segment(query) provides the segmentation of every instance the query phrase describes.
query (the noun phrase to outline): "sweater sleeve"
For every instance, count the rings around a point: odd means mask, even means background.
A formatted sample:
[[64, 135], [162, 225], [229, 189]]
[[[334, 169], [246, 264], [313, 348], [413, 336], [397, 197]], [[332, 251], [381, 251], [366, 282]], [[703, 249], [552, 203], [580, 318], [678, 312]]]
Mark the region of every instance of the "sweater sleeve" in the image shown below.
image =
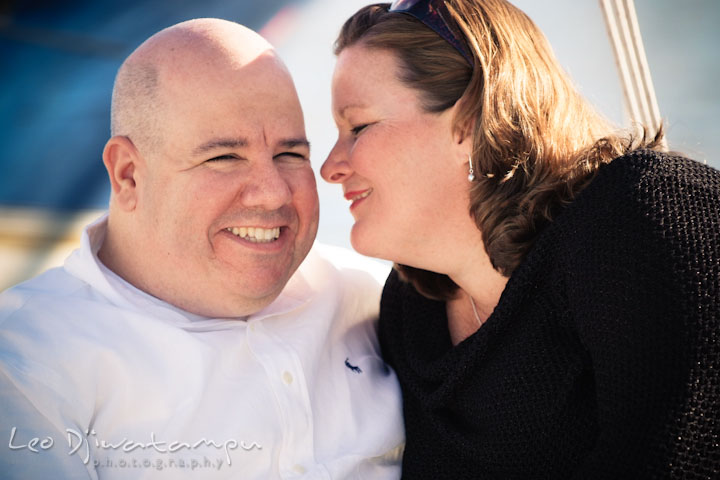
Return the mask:
[[713, 478], [720, 470], [717, 417], [720, 394], [718, 386], [719, 349], [715, 341], [720, 320], [719, 283], [720, 243], [718, 182], [693, 181], [682, 175], [638, 174], [630, 169], [612, 168], [602, 183], [606, 189], [597, 188], [583, 199], [585, 216], [577, 216], [566, 261], [568, 301], [578, 333], [591, 361], [596, 393], [599, 434], [595, 447], [576, 474], [576, 478], [635, 478], [682, 477], [691, 472], [702, 476], [692, 478]]

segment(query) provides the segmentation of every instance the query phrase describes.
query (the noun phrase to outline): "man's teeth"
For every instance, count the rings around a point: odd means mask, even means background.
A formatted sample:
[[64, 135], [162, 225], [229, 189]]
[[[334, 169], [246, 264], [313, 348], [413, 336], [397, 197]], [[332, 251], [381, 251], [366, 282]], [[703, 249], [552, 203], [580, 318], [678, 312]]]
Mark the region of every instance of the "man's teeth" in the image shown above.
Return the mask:
[[233, 234], [251, 242], [258, 243], [268, 243], [277, 240], [280, 234], [280, 227], [268, 229], [257, 227], [230, 227], [225, 229]]

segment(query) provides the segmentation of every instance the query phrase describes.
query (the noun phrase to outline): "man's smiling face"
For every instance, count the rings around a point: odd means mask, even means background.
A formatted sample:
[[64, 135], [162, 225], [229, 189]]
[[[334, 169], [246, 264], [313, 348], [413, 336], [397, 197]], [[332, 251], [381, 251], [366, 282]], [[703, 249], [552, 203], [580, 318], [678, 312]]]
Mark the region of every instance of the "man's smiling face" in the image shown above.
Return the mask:
[[146, 156], [145, 168], [137, 172], [137, 234], [144, 237], [144, 252], [139, 252], [153, 276], [152, 285], [143, 285], [143, 289], [186, 310], [205, 315], [234, 317], [251, 313], [268, 304], [276, 297], [307, 254], [316, 235], [318, 220], [318, 200], [314, 175], [310, 162], [302, 112], [291, 78], [272, 51], [268, 51], [247, 64], [235, 66], [228, 62], [207, 62], [206, 71], [188, 71], [183, 63], [160, 75], [161, 141], [156, 151]]

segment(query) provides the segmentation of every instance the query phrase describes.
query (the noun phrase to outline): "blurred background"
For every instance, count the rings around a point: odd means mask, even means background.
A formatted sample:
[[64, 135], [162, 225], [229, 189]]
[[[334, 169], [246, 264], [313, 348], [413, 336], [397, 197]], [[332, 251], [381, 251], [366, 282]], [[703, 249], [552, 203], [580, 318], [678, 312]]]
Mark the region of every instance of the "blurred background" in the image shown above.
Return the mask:
[[[337, 135], [330, 113], [330, 81], [334, 60], [331, 46], [342, 22], [368, 1], [351, 0], [135, 0], [5, 0], [0, 2], [0, 290], [61, 262], [78, 243], [81, 227], [101, 214], [108, 204], [109, 186], [100, 155], [109, 135], [110, 101], [114, 76], [123, 59], [148, 36], [174, 23], [197, 17], [217, 17], [235, 21], [259, 31], [277, 47], [294, 77], [305, 115], [308, 136], [312, 144], [312, 160], [317, 176], [321, 205], [320, 242], [349, 247], [348, 236], [352, 220], [339, 186], [324, 184], [318, 172]], [[719, 89], [720, 2], [716, 0], [634, 0], [670, 148], [720, 169], [720, 96]], [[527, 13], [546, 33], [560, 60], [583, 93], [610, 119], [621, 125], [628, 125], [619, 78], [598, 0], [518, 0], [513, 2]]]

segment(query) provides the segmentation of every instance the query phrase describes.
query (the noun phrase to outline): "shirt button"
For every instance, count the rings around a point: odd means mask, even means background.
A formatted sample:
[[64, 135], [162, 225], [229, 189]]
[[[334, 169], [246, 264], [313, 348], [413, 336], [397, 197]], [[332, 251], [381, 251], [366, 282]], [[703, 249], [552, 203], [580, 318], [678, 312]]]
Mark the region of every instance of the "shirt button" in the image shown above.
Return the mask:
[[293, 377], [291, 373], [287, 371], [286, 371], [282, 374], [282, 378], [285, 384], [290, 385], [293, 381]]
[[292, 470], [296, 473], [298, 474], [302, 474], [306, 473], [306, 469], [301, 465], [295, 465]]
[[254, 324], [250, 324], [250, 328], [251, 332], [255, 332], [256, 329]]

